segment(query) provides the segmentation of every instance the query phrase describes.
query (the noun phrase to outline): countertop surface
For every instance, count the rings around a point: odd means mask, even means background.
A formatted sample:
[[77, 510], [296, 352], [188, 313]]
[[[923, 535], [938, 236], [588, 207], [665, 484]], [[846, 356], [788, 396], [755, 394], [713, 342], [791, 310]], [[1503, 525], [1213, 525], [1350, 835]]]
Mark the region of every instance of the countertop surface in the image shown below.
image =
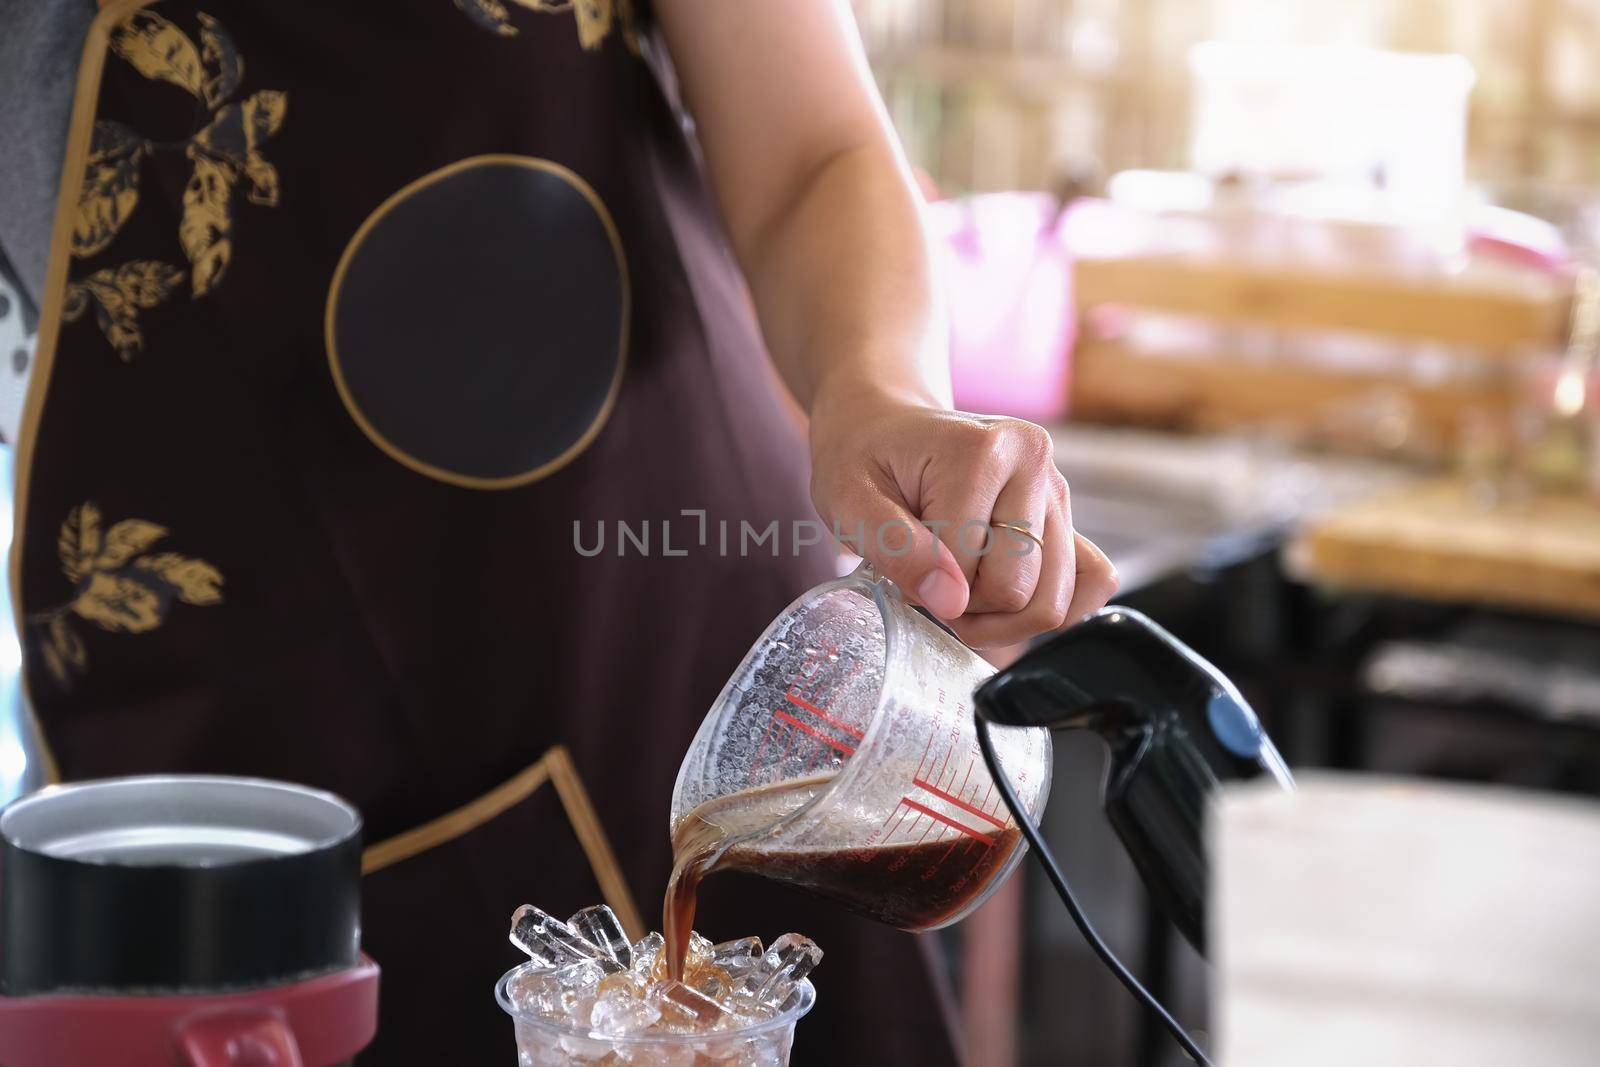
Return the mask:
[[1052, 427], [1058, 464], [1071, 485], [1074, 525], [1104, 550], [1118, 568], [1125, 594], [1191, 569], [1224, 566], [1275, 545], [1308, 521], [1413, 481], [1417, 477], [1404, 466], [1387, 462], [1307, 455], [1262, 436], [1235, 434], [1200, 436], [1068, 424]]
[[1587, 619], [1600, 619], [1600, 503], [1576, 496], [1541, 496], [1489, 506], [1477, 501], [1459, 479], [1438, 479], [1401, 492], [1385, 492], [1308, 524], [1295, 540], [1288, 558], [1297, 574], [1321, 583], [1448, 602], [1465, 602]]

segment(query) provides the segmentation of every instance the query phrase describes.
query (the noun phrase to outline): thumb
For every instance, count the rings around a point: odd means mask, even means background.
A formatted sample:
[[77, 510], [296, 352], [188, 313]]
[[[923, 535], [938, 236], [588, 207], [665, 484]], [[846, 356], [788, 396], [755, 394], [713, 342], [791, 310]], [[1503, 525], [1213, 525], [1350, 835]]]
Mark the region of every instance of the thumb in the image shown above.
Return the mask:
[[833, 515], [834, 527], [842, 542], [871, 563], [877, 572], [893, 581], [903, 593], [941, 619], [957, 619], [966, 609], [970, 588], [952, 551], [905, 506], [898, 493], [876, 484], [864, 484], [845, 494], [828, 509]]

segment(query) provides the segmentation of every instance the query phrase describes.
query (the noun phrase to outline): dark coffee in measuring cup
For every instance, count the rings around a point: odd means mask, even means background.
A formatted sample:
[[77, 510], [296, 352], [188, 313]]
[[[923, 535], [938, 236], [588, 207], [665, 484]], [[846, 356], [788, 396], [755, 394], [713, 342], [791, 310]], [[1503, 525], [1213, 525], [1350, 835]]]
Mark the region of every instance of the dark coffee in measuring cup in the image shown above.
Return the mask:
[[[788, 882], [836, 901], [864, 916], [907, 931], [936, 929], [960, 914], [985, 889], [1018, 843], [1020, 835], [1015, 826], [966, 841], [940, 841], [843, 851], [749, 851], [732, 848], [717, 869], [743, 870]], [[955, 854], [968, 849], [978, 858], [960, 866], [950, 862]]]
[[707, 875], [718, 870], [742, 871], [783, 881], [834, 901], [863, 916], [908, 931], [932, 930], [960, 918], [991, 886], [1018, 850], [1020, 833], [1009, 821], [974, 831], [958, 832], [930, 818], [921, 838], [867, 846], [801, 848], [730, 839], [766, 824], [773, 810], [792, 810], [827, 788], [831, 777], [807, 779], [745, 791], [704, 803], [681, 822], [674, 836], [674, 870], [663, 905], [663, 926], [671, 975], [679, 977], [696, 911], [698, 886]]

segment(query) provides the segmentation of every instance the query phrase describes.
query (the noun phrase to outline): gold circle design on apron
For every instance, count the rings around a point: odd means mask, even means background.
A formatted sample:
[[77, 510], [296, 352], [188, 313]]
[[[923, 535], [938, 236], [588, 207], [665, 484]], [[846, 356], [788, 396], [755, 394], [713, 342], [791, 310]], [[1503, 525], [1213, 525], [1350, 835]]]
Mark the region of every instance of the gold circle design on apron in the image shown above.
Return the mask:
[[410, 183], [384, 201], [360, 226], [340, 258], [328, 293], [325, 322], [327, 357], [339, 395], [356, 425], [387, 455], [417, 472], [454, 485], [482, 490], [525, 486], [566, 466], [594, 440], [614, 405], [626, 357], [630, 302], [626, 261], [614, 222], [597, 194], [577, 173], [549, 160], [513, 155], [483, 155], [457, 161]]

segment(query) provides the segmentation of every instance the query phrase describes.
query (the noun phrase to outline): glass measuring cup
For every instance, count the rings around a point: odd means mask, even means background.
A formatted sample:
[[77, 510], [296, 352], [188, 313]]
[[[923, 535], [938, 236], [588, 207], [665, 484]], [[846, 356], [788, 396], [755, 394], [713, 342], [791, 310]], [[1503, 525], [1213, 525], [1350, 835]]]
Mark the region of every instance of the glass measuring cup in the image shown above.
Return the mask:
[[[711, 708], [683, 761], [674, 792], [671, 817], [675, 836], [691, 818], [720, 832], [718, 868], [744, 870], [802, 886], [872, 918], [908, 930], [931, 930], [956, 922], [974, 910], [1006, 880], [1026, 848], [987, 770], [976, 741], [971, 695], [995, 668], [904, 601], [895, 587], [864, 564], [849, 576], [815, 587], [789, 606], [757, 641]], [[1052, 748], [1047, 729], [997, 726], [992, 732], [999, 759], [1031, 817], [1037, 822], [1049, 792]]]

